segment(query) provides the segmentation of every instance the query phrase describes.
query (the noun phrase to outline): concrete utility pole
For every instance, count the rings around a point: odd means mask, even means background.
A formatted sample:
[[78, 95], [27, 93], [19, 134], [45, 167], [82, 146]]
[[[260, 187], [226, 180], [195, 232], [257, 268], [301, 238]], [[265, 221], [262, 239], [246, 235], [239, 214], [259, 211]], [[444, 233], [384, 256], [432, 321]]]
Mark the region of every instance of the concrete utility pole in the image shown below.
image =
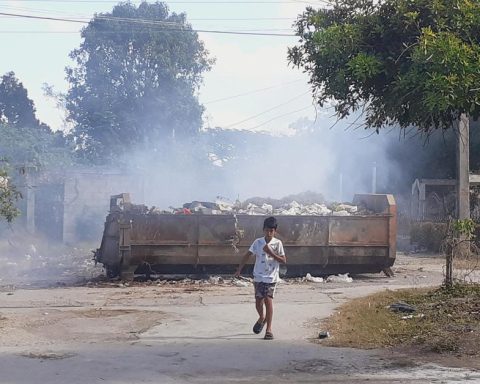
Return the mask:
[[376, 194], [377, 178], [377, 166], [376, 162], [373, 163], [372, 174], [372, 186], [371, 190], [372, 194]]
[[339, 178], [339, 201], [340, 203], [343, 202], [343, 175], [344, 174], [340, 173]]
[[469, 175], [469, 117], [465, 114], [461, 114], [459, 121], [458, 129], [457, 152], [457, 218], [460, 220], [470, 218], [470, 208]]

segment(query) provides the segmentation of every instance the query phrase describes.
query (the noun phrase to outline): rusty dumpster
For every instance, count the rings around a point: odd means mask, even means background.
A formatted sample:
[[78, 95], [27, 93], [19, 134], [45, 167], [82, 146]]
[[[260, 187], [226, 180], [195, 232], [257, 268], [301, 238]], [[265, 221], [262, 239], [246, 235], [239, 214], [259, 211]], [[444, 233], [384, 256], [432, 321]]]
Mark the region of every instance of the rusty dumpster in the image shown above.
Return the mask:
[[[266, 217], [261, 215], [219, 214], [190, 214], [180, 215], [151, 213], [146, 206], [131, 204], [129, 193], [112, 196], [100, 248], [95, 251], [95, 259], [104, 265], [108, 276], [113, 277], [119, 275], [125, 279], [131, 279], [136, 274], [184, 274], [188, 275], [233, 274], [242, 257], [255, 238], [263, 236], [263, 221]], [[322, 275], [342, 273], [366, 273], [387, 272], [394, 262], [396, 254], [396, 205], [392, 195], [382, 194], [357, 194], [352, 203], [365, 207], [369, 213], [365, 215], [339, 216], [329, 216], [279, 215], [277, 237], [283, 241], [287, 257], [286, 277], [303, 276], [307, 273]], [[251, 273], [252, 265], [247, 265], [244, 274]]]

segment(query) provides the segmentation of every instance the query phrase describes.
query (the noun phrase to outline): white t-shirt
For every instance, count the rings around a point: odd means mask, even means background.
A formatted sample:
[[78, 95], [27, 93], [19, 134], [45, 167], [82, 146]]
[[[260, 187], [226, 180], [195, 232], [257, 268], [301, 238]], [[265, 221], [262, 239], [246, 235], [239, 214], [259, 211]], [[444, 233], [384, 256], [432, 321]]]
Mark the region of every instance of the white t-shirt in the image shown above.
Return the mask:
[[[255, 240], [250, 247], [249, 251], [255, 255], [256, 259], [253, 272], [254, 276], [254, 282], [276, 283], [279, 279], [279, 262], [272, 257], [268, 256], [263, 250], [263, 248], [266, 244], [265, 238], [263, 237]], [[278, 238], [274, 238], [268, 243], [274, 253], [280, 256], [284, 256], [285, 254], [282, 242]]]

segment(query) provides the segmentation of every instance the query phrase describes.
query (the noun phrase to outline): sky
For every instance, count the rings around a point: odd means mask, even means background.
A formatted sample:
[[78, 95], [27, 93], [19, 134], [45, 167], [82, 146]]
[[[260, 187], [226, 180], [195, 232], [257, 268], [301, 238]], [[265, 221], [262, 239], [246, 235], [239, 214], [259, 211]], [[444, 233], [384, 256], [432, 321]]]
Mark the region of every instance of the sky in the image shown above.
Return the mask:
[[[267, 34], [285, 34], [290, 36], [268, 36], [223, 34], [199, 32], [199, 37], [216, 62], [210, 72], [206, 72], [199, 96], [200, 102], [205, 106], [204, 127], [265, 131], [275, 135], [293, 134], [292, 125], [301, 126], [303, 121], [326, 130], [321, 141], [312, 143], [307, 135], [304, 143], [299, 138], [284, 149], [280, 157], [277, 148], [267, 147], [263, 166], [289, 176], [278, 181], [274, 191], [265, 189], [261, 183], [249, 183], [262, 177], [263, 167], [257, 177], [252, 177], [259, 170], [257, 164], [247, 164], [228, 179], [216, 180], [208, 189], [202, 175], [194, 170], [186, 175], [184, 170], [167, 169], [167, 176], [154, 169], [161, 182], [177, 176], [175, 193], [169, 190], [165, 199], [173, 204], [172, 195], [180, 201], [212, 197], [217, 193], [230, 198], [267, 195], [278, 198], [307, 190], [315, 190], [338, 199], [338, 175], [343, 175], [346, 192], [348, 183], [353, 184], [350, 189], [355, 192], [368, 191], [371, 185], [370, 177], [373, 165], [371, 153], [376, 155], [379, 174], [385, 173], [390, 166], [385, 159], [382, 138], [360, 130], [351, 135], [346, 130], [347, 123], [337, 124], [331, 108], [319, 109], [314, 106], [307, 75], [288, 64], [287, 50], [298, 42], [298, 37], [294, 36], [292, 25], [299, 14], [308, 6], [325, 6], [328, 0], [265, 0], [261, 1], [247, 0], [228, 1], [216, 0], [172, 0], [167, 3], [171, 11], [184, 13], [194, 29], [236, 32], [255, 32]], [[64, 125], [62, 111], [57, 108], [55, 101], [44, 96], [42, 89], [44, 83], [51, 85], [58, 93], [67, 91], [68, 84], [65, 80], [65, 67], [74, 65], [68, 54], [81, 44], [80, 29], [86, 24], [4, 16], [0, 16], [0, 75], [12, 70], [27, 89], [36, 106], [38, 118], [56, 130], [68, 128]], [[88, 22], [95, 13], [110, 12], [118, 1], [102, 0], [0, 0], [0, 13], [6, 13], [49, 18], [65, 18]], [[348, 162], [355, 162], [354, 174], [347, 174]], [[202, 185], [203, 195], [199, 195], [197, 185]], [[341, 148], [350, 148], [347, 157]], [[356, 181], [361, 175], [365, 180]]]
[[[314, 108], [306, 74], [288, 64], [287, 49], [298, 42], [291, 27], [295, 19], [308, 6], [325, 6], [325, 1], [280, 0], [250, 1], [206, 1], [198, 0], [184, 1], [166, 1], [172, 12], [186, 12], [188, 20], [194, 29], [225, 31], [288, 34], [293, 36], [269, 36], [222, 34], [199, 32], [199, 36], [216, 62], [210, 72], [206, 73], [199, 95], [200, 102], [205, 106], [204, 127], [219, 127], [233, 129], [262, 130], [276, 135], [290, 133], [289, 125], [303, 117], [314, 118], [319, 111]], [[37, 109], [37, 117], [55, 130], [67, 129], [62, 111], [56, 107], [55, 101], [46, 97], [42, 89], [45, 83], [54, 87], [56, 91], [64, 92], [69, 88], [65, 78], [65, 67], [73, 65], [68, 53], [81, 45], [80, 30], [86, 24], [49, 20], [41, 20], [0, 15], [0, 75], [13, 71], [27, 90]], [[109, 12], [118, 1], [102, 0], [24, 0], [18, 1], [0, 0], [0, 13], [4, 13], [51, 18], [66, 18], [85, 21], [90, 20], [94, 13]], [[138, 5], [138, 1], [131, 2]]]

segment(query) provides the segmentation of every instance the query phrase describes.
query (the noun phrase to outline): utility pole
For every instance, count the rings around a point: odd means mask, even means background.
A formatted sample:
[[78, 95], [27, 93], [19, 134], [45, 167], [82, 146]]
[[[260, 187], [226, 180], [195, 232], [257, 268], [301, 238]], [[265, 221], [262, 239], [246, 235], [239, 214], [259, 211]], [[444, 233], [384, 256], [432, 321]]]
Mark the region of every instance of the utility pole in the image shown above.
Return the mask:
[[461, 114], [458, 126], [457, 151], [457, 218], [461, 220], [470, 218], [470, 208], [469, 163], [469, 117], [465, 114]]
[[[469, 174], [469, 118], [467, 114], [462, 113], [458, 122], [457, 151], [457, 219], [462, 220], [470, 218]], [[457, 240], [458, 242], [456, 249], [450, 249], [446, 254], [445, 286], [449, 287], [453, 286], [453, 260], [455, 255], [467, 255], [470, 250], [469, 244], [466, 240], [465, 235], [461, 234]]]
[[344, 174], [340, 173], [339, 178], [339, 202], [342, 203], [343, 201], [343, 175]]
[[372, 176], [372, 194], [376, 194], [377, 178], [377, 166], [376, 162], [373, 163]]

